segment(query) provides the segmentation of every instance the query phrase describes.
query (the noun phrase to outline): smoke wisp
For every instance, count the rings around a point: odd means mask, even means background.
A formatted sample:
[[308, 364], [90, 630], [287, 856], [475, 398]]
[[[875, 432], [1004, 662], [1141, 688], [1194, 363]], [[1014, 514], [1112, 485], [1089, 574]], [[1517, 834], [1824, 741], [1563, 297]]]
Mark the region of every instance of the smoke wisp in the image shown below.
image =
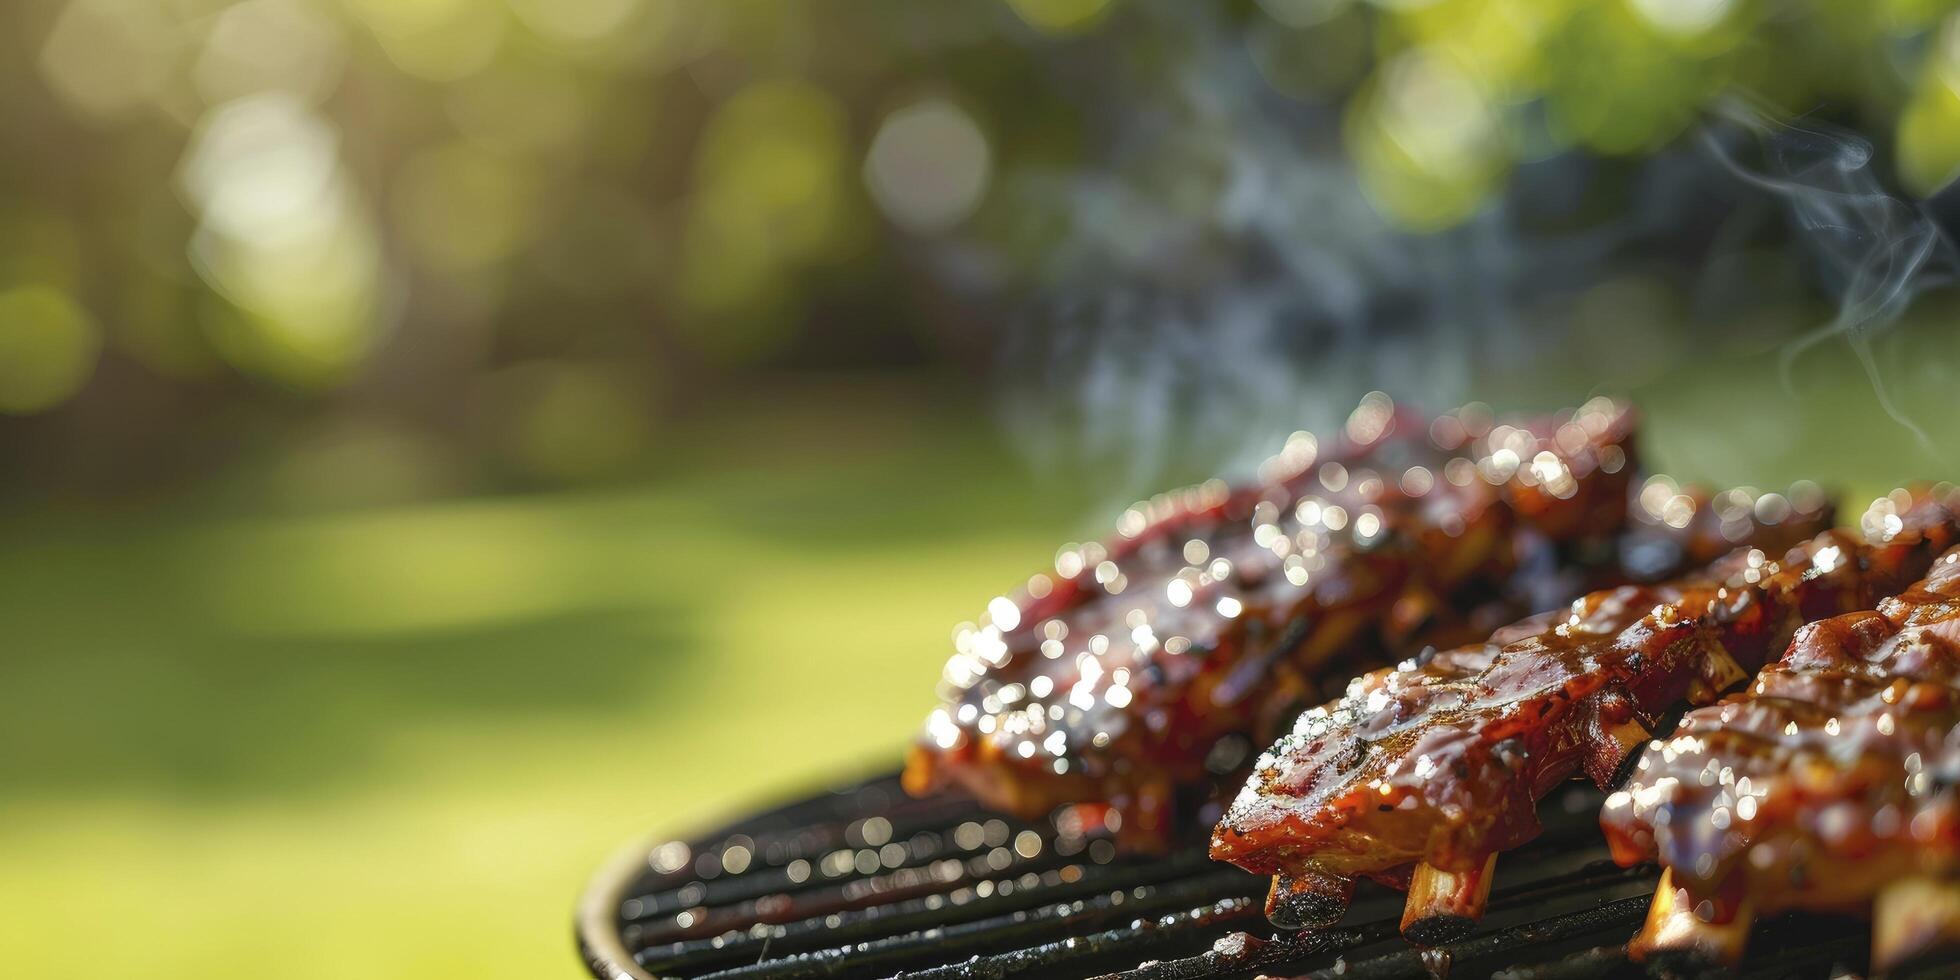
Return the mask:
[[[1826, 341], [1840, 340], [1856, 356], [1884, 413], [1911, 432], [1928, 452], [1941, 452], [1926, 431], [1897, 407], [1874, 355], [1873, 338], [1897, 322], [1917, 297], [1929, 290], [1951, 284], [1960, 268], [1960, 255], [1925, 208], [1890, 194], [1876, 173], [1873, 144], [1856, 134], [1805, 119], [1780, 123], [1740, 98], [1725, 104], [1721, 115], [1730, 133], [1718, 125], [1702, 130], [1702, 142], [1712, 157], [1746, 184], [1768, 193], [1787, 208], [1796, 246], [1809, 255], [1822, 289], [1837, 301], [1834, 317], [1787, 344], [1781, 352], [1783, 384], [1792, 398], [1797, 396], [1790, 374], [1797, 359]], [[1740, 141], [1735, 134], [1756, 145], [1763, 160], [1759, 168], [1741, 162], [1732, 144]]]
[[[1343, 143], [1339, 106], [1297, 101], [1273, 91], [1238, 34], [1205, 5], [1140, 3], [1163, 51], [1146, 69], [1111, 77], [1059, 58], [1056, 83], [1077, 91], [1100, 130], [1086, 164], [1017, 179], [1006, 188], [1020, 213], [1054, 215], [1059, 231], [1018, 292], [1022, 301], [1000, 347], [1003, 422], [1030, 464], [1054, 480], [1091, 481], [1120, 503], [1184, 477], [1245, 472], [1296, 428], [1329, 429], [1370, 389], [1433, 409], [1479, 398], [1520, 410], [1635, 389], [1686, 360], [1709, 356], [1709, 326], [1659, 321], [1623, 336], [1572, 320], [1571, 299], [1620, 276], [1659, 282], [1685, 296], [1738, 243], [1773, 238], [1780, 268], [1797, 266], [1837, 314], [1782, 346], [1785, 367], [1824, 342], [1842, 340], [1857, 357], [1885, 411], [1932, 445], [1889, 393], [1871, 344], [1922, 292], [1954, 279], [1954, 249], [1920, 207], [1885, 192], [1868, 142], [1815, 124], [1785, 125], [1734, 107], [1691, 140], [1637, 160], [1609, 161], [1565, 151], [1523, 165], [1466, 221], [1437, 233], [1403, 231], [1370, 204]], [[1797, 298], [1747, 281], [1719, 289], [1744, 309], [1781, 308]], [[1594, 328], [1592, 350], [1572, 338]]]

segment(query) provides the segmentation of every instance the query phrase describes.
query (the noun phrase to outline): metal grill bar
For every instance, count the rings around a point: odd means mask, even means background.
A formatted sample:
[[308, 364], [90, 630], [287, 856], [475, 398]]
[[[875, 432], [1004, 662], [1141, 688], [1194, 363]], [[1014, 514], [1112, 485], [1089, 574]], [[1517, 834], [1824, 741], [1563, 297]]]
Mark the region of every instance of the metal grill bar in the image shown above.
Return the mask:
[[1222, 900], [1209, 906], [1149, 919], [1137, 919], [1126, 926], [978, 958], [962, 963], [909, 972], [901, 975], [908, 980], [983, 980], [1035, 973], [1052, 973], [1072, 967], [1094, 973], [1093, 965], [1115, 959], [1129, 963], [1189, 944], [1195, 938], [1219, 936], [1228, 928], [1255, 926], [1262, 915], [1262, 898], [1250, 896]]
[[1451, 971], [1463, 969], [1476, 976], [1476, 966], [1513, 962], [1524, 949], [1595, 935], [1602, 930], [1627, 932], [1637, 925], [1646, 912], [1648, 898], [1638, 895], [1591, 909], [1557, 915], [1543, 920], [1463, 940], [1432, 950], [1400, 949], [1350, 965], [1319, 969], [1303, 976], [1302, 980], [1329, 980], [1336, 977], [1353, 977], [1357, 980], [1378, 980], [1430, 973], [1432, 966], [1447, 965]]
[[[1384, 976], [1410, 976], [1405, 955], [1417, 952], [1399, 939], [1399, 908], [1392, 908], [1389, 914], [1360, 924], [1280, 936], [1271, 940], [1239, 937], [1190, 958], [1145, 965], [1120, 975], [1131, 980], [1190, 980], [1315, 962], [1329, 956], [1383, 944], [1387, 951], [1363, 963], [1386, 963]], [[1601, 895], [1634, 891], [1639, 910], [1620, 935], [1629, 933], [1645, 910], [1646, 895], [1655, 877], [1648, 869], [1623, 869], [1608, 862], [1593, 861], [1578, 868], [1496, 891], [1490, 904], [1487, 923], [1522, 918], [1529, 920], [1518, 929], [1569, 928], [1582, 923], [1596, 927], [1600, 924], [1587, 908], [1551, 919], [1534, 915], [1548, 905], [1557, 908], [1576, 899], [1588, 906]], [[1493, 949], [1508, 949], [1509, 939], [1525, 940], [1529, 933], [1511, 931], [1477, 935], [1440, 948], [1443, 956], [1457, 956], [1497, 941]], [[1355, 976], [1356, 963], [1340, 965], [1344, 976]], [[1415, 962], [1416, 973], [1427, 973], [1426, 961]]]
[[[1001, 818], [956, 798], [909, 800], [887, 776], [773, 811], [704, 839], [649, 847], [638, 866], [603, 878], [582, 911], [579, 939], [596, 976], [611, 980], [646, 977], [787, 978], [900, 976], [936, 980], [1106, 975], [1134, 980], [1193, 980], [1273, 974], [1331, 978], [1427, 976], [1446, 965], [1460, 976], [1502, 975], [1513, 980], [1551, 980], [1618, 975], [1631, 969], [1618, 948], [1643, 917], [1655, 877], [1651, 868], [1621, 869], [1607, 861], [1595, 824], [1599, 795], [1578, 784], [1549, 798], [1539, 814], [1547, 829], [1536, 842], [1500, 860], [1498, 885], [1479, 931], [1427, 954], [1409, 947], [1397, 934], [1401, 895], [1364, 885], [1342, 927], [1305, 933], [1276, 935], [1261, 916], [1265, 880], [1209, 861], [1197, 841], [1165, 857], [1119, 856], [1109, 839]], [[1784, 975], [1864, 960], [1864, 930], [1841, 922], [1795, 929], [1776, 919], [1757, 940], [1746, 975]]]
[[949, 925], [708, 974], [718, 980], [761, 977], [780, 978], [825, 977], [856, 974], [884, 975], [918, 959], [920, 953], [959, 958], [984, 948], [1038, 943], [1051, 936], [1076, 934], [1097, 929], [1114, 919], [1161, 914], [1202, 902], [1223, 888], [1242, 883], [1245, 875], [1232, 871], [1217, 872], [1168, 884], [1114, 892], [1088, 900], [1054, 905]]
[[[753, 928], [741, 935], [668, 946], [657, 958], [665, 969], [676, 969], [682, 962], [689, 968], [759, 956], [760, 947], [767, 944], [781, 957], [835, 946], [841, 941], [859, 941], [929, 930], [962, 919], [997, 920], [1036, 907], [1047, 910], [1096, 897], [1154, 885], [1160, 880], [1221, 869], [1199, 865], [1190, 855], [1183, 855], [1145, 873], [1114, 875], [1110, 870], [1071, 865], [1041, 875], [1031, 887], [1014, 879], [986, 879], [993, 887], [987, 897], [973, 897], [978, 889], [964, 889], [952, 893], [938, 892], [890, 904], [820, 914], [766, 928]], [[1232, 890], [1243, 891], [1248, 875], [1231, 874]]]

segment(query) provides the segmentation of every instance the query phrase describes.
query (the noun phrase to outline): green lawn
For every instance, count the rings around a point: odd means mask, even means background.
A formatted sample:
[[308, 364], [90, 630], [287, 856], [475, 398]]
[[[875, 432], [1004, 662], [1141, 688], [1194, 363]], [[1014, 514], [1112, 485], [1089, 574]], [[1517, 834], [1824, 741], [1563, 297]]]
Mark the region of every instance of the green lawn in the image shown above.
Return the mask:
[[[840, 774], [888, 765], [925, 708], [950, 626], [1049, 554], [1069, 508], [1033, 493], [970, 419], [910, 416], [875, 398], [716, 422], [669, 474], [630, 491], [522, 496], [275, 518], [45, 513], [9, 521], [0, 568], [0, 614], [9, 630], [0, 703], [0, 959], [9, 976], [55, 976], [78, 965], [103, 975], [203, 978], [282, 976], [286, 978], [575, 976], [569, 910], [586, 876], [615, 848], [658, 827], [681, 828]], [[741, 453], [709, 451], [724, 438]]]
[[[193, 500], [139, 511], [38, 507], [0, 521], [0, 616], [9, 637], [0, 668], [0, 955], [6, 975], [217, 978], [570, 977], [578, 973], [569, 938], [570, 907], [587, 874], [619, 845], [655, 829], [682, 830], [844, 773], [889, 765], [928, 701], [950, 626], [1038, 566], [1109, 490], [1029, 475], [970, 413], [921, 411], [926, 392], [904, 387], [852, 394], [777, 392], [762, 406], [676, 427], [660, 471], [626, 488], [253, 516]], [[1883, 420], [1861, 380], [1839, 368], [1800, 374], [1808, 398], [1789, 400], [1758, 361], [1746, 373], [1707, 363], [1668, 373], [1646, 389], [1653, 456], [1693, 477], [1770, 482], [1808, 473], [1866, 495], [1892, 479], [1937, 474], [1959, 437], [1936, 412], [1935, 453]], [[1952, 378], [1930, 374], [1899, 392], [1917, 412], [1951, 409]]]

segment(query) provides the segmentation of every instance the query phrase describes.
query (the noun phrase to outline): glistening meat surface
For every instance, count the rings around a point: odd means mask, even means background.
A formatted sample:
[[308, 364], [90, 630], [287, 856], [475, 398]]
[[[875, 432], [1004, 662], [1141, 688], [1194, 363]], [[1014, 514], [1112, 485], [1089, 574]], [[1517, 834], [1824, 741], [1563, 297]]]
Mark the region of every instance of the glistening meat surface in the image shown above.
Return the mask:
[[1591, 593], [1565, 610], [1524, 620], [1479, 644], [1428, 656], [1355, 679], [1342, 699], [1304, 715], [1262, 758], [1213, 836], [1213, 856], [1277, 878], [1268, 911], [1287, 924], [1312, 924], [1337, 918], [1357, 875], [1420, 888], [1412, 895], [1404, 930], [1426, 923], [1432, 907], [1462, 910], [1441, 917], [1475, 919], [1495, 855], [1536, 836], [1535, 802], [1556, 783], [1582, 772], [1605, 787], [1660, 717], [1681, 702], [1704, 703], [1745, 680], [1806, 621], [1866, 607], [1915, 579], [1960, 532], [1950, 492], [1942, 490], [1876, 504], [1864, 537], [1838, 531], [1824, 533], [1779, 556], [1754, 548], [1739, 549], [1693, 577], [1664, 585], [1623, 587]]
[[1516, 587], [1522, 529], [1529, 529], [1535, 569], [1611, 557], [1611, 537], [1624, 524], [1632, 468], [1630, 415], [1606, 400], [1534, 425], [1497, 424], [1473, 409], [1425, 421], [1371, 395], [1333, 440], [1300, 435], [1262, 469], [1262, 482], [1234, 490], [1218, 482], [1158, 497], [1126, 511], [1111, 542], [1066, 547], [1051, 574], [1036, 575], [1020, 595], [995, 599], [984, 622], [962, 628], [944, 675], [942, 697], [908, 763], [906, 785], [916, 793], [955, 783], [995, 808], [1033, 817], [1068, 802], [1102, 806], [1132, 844], [1163, 840], [1174, 794], [1236, 768], [1304, 706], [1319, 699], [1321, 677], [1393, 658], [1391, 654], [1488, 630], [1476, 612], [1504, 602]]
[[[1738, 955], [1750, 915], [1792, 908], [1869, 913], [1879, 897], [1900, 888], [1909, 890], [1908, 904], [1949, 903], [1960, 893], [1960, 615], [1960, 548], [1936, 560], [1924, 581], [1865, 610], [1804, 626], [1781, 660], [1766, 667], [1746, 692], [1688, 714], [1674, 735], [1647, 748], [1625, 788], [1610, 795], [1601, 818], [1616, 858], [1626, 864], [1659, 859], [1669, 877], [1636, 947], [1643, 952], [1692, 948], [1726, 957]], [[1882, 960], [1896, 957], [1902, 937], [1881, 934], [1876, 946]], [[1951, 932], [1960, 922], [1930, 923], [1924, 907], [1900, 913]]]

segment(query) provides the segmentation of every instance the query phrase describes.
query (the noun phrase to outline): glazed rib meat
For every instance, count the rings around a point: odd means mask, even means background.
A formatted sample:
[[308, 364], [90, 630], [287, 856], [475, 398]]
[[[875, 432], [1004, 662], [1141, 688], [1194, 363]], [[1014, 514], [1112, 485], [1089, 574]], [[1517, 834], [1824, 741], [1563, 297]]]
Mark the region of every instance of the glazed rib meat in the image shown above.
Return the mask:
[[959, 629], [936, 708], [908, 761], [905, 784], [916, 793], [955, 783], [996, 809], [1036, 818], [1063, 804], [1093, 804], [1127, 844], [1161, 844], [1177, 790], [1206, 784], [1243, 764], [1254, 744], [1282, 731], [1294, 712], [1319, 699], [1321, 675], [1391, 659], [1388, 654], [1477, 630], [1475, 611], [1505, 598], [1524, 526], [1546, 565], [1562, 566], [1579, 541], [1608, 537], [1624, 523], [1631, 476], [1631, 419], [1625, 408], [1603, 400], [1536, 426], [1496, 425], [1475, 409], [1446, 414], [1428, 423], [1372, 394], [1327, 445], [1300, 434], [1261, 469], [1262, 482], [1234, 490], [1217, 481], [1138, 504], [1125, 513], [1111, 542], [1064, 547], [1052, 574], [1036, 575], [1021, 594], [990, 602], [988, 619]]
[[[1630, 583], [1655, 583], [1685, 575], [1745, 544], [1777, 555], [1832, 526], [1836, 511], [1818, 485], [1801, 480], [1782, 493], [1739, 487], [1713, 494], [1660, 475], [1649, 477], [1636, 491], [1627, 508], [1628, 523], [1610, 542], [1615, 552], [1609, 556], [1574, 556], [1569, 545], [1561, 550], [1526, 528], [1517, 541], [1520, 568], [1510, 577], [1515, 594], [1510, 603], [1485, 608], [1488, 629], [1478, 631], [1472, 639], [1481, 639], [1501, 624], [1528, 613], [1557, 608], [1588, 592]], [[1492, 620], [1489, 614], [1510, 613]]]
[[1693, 951], [1731, 960], [1740, 953], [1752, 915], [1794, 908], [1865, 913], [1889, 896], [1874, 945], [1875, 966], [1884, 970], [1931, 940], [1960, 940], [1960, 750], [1960, 548], [1936, 560], [1924, 581], [1865, 610], [1804, 626], [1781, 660], [1768, 666], [1745, 692], [1687, 714], [1676, 734], [1646, 748], [1626, 787], [1610, 796], [1601, 817], [1616, 859], [1626, 864], [1658, 859], [1668, 874], [1635, 950], [1645, 953]]
[[1233, 491], [1216, 482], [1135, 506], [1111, 543], [1064, 547], [1053, 574], [1036, 576], [1023, 594], [990, 603], [991, 622], [961, 628], [936, 709], [907, 766], [907, 786], [916, 793], [956, 784], [993, 807], [1034, 819], [1063, 804], [1084, 804], [1081, 814], [1115, 827], [1126, 846], [1159, 847], [1171, 828], [1172, 798], [1182, 793], [1188, 811], [1235, 788], [1254, 747], [1282, 733], [1299, 710], [1326, 697], [1329, 683], [1428, 645], [1464, 643], [1529, 610], [1555, 605], [1596, 586], [1672, 573], [1737, 539], [1780, 549], [1830, 525], [1831, 509], [1815, 486], [1795, 486], [1788, 495], [1741, 490], [1710, 496], [1652, 479], [1629, 498], [1632, 421], [1624, 409], [1604, 400], [1533, 426], [1496, 425], [1472, 408], [1425, 422], [1371, 395], [1324, 453], [1310, 437], [1298, 436], [1261, 470], [1262, 483]]
[[1524, 620], [1480, 644], [1423, 657], [1355, 679], [1340, 700], [1309, 712], [1266, 753], [1213, 835], [1212, 856], [1276, 878], [1268, 912], [1282, 925], [1323, 924], [1339, 917], [1358, 875], [1411, 889], [1403, 931], [1416, 942], [1439, 942], [1459, 933], [1480, 915], [1496, 854], [1536, 836], [1535, 802], [1557, 783], [1581, 772], [1606, 787], [1665, 712], [1683, 702], [1704, 704], [1748, 678], [1803, 622], [1868, 606], [1920, 575], [1960, 531], [1948, 495], [1924, 491], [1877, 521], [1867, 514], [1868, 536], [1827, 531], [1777, 557], [1758, 548], [1740, 548], [1692, 577], [1656, 586], [1628, 586], [1591, 593], [1565, 610]]

